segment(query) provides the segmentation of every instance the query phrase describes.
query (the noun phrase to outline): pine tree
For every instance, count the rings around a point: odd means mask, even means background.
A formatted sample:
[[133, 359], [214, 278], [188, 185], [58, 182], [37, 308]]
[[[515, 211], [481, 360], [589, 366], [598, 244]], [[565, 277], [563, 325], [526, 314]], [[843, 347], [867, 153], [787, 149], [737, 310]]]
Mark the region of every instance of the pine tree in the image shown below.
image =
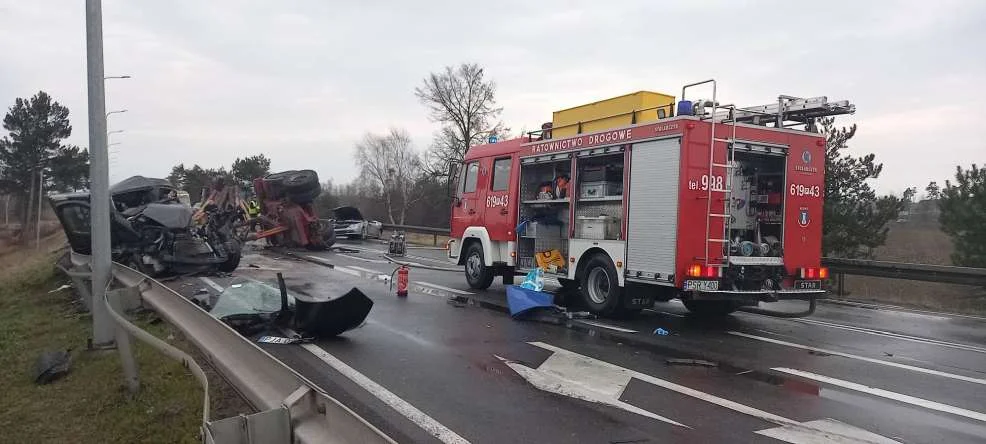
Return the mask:
[[896, 219], [905, 206], [903, 199], [890, 195], [878, 197], [867, 181], [878, 178], [882, 170], [882, 164], [876, 163], [874, 153], [856, 157], [844, 152], [848, 147], [847, 143], [855, 134], [858, 126], [835, 128], [833, 118], [825, 118], [820, 121], [822, 134], [827, 138], [826, 159], [826, 189], [823, 220], [823, 255], [828, 256], [851, 258], [872, 257], [873, 249], [885, 243], [890, 222]]
[[953, 241], [955, 252], [951, 255], [954, 265], [986, 268], [986, 168], [980, 168], [974, 163], [969, 169], [963, 170], [960, 166], [956, 166], [955, 183], [946, 180], [939, 202], [941, 212], [939, 218], [943, 231], [950, 235]]

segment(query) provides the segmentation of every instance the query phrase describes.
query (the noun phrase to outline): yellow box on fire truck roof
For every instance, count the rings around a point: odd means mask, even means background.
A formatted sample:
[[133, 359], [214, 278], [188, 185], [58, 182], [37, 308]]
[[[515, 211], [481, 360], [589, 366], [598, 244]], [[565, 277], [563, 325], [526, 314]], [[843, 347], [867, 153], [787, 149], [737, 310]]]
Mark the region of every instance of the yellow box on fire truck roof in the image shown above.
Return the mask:
[[581, 121], [581, 133], [588, 133], [602, 130], [655, 121], [661, 118], [671, 116], [675, 101], [675, 96], [647, 91], [636, 92], [554, 112], [552, 122], [552, 138], [556, 139], [580, 134], [579, 127]]

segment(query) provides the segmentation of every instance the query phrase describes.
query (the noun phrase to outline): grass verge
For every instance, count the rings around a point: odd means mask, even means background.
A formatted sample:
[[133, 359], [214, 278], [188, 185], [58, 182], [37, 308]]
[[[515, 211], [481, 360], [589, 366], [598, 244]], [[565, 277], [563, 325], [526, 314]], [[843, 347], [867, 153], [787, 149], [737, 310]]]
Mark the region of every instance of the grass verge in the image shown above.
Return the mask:
[[[4, 401], [0, 408], [0, 428], [5, 442], [154, 443], [200, 443], [199, 430], [201, 418], [202, 391], [197, 382], [181, 364], [141, 343], [135, 343], [142, 389], [132, 400], [123, 385], [119, 357], [116, 351], [86, 351], [86, 340], [90, 336], [91, 318], [87, 313], [80, 313], [71, 289], [48, 293], [66, 282], [55, 270], [53, 254], [38, 254], [4, 270], [0, 280], [0, 388]], [[37, 386], [30, 377], [34, 362], [43, 350], [71, 349], [73, 361], [69, 374], [49, 385]], [[146, 315], [134, 321], [142, 328], [186, 350], [191, 348], [176, 338], [169, 326]], [[230, 403], [221, 396], [216, 402]]]

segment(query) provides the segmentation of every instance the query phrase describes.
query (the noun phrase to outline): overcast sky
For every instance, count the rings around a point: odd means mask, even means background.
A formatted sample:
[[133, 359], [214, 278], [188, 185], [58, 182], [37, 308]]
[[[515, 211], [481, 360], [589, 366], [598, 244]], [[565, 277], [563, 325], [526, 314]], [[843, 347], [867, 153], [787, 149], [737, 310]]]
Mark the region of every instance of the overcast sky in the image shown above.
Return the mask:
[[[683, 83], [714, 77], [720, 82], [721, 101], [749, 106], [770, 103], [780, 94], [851, 99], [859, 112], [839, 122], [860, 124], [851, 148], [858, 153], [874, 152], [886, 168], [876, 185], [883, 192], [950, 178], [956, 164], [986, 163], [986, 53], [986, 1], [655, 1], [377, 1], [107, 0], [103, 2], [106, 75], [132, 75], [132, 79], [107, 81], [107, 110], [126, 108], [129, 113], [110, 116], [109, 129], [126, 131], [111, 138], [111, 181], [135, 174], [164, 177], [175, 163], [228, 166], [235, 157], [263, 153], [273, 158], [273, 169], [315, 168], [322, 178], [345, 182], [357, 175], [351, 147], [366, 131], [381, 132], [392, 126], [407, 128], [422, 151], [437, 129], [412, 93], [427, 73], [461, 62], [479, 62], [497, 84], [504, 122], [515, 130], [538, 128], [556, 110], [641, 89], [679, 95]], [[15, 99], [44, 90], [71, 109], [74, 132], [69, 142], [87, 147], [84, 0], [0, 0], [0, 104], [7, 109]]]

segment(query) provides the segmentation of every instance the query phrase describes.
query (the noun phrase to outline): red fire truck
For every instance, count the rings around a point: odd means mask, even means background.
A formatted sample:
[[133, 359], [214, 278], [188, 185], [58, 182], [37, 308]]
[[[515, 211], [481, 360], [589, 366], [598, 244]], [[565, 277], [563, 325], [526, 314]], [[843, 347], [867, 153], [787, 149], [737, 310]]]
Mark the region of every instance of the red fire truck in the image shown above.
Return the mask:
[[[824, 97], [804, 99], [782, 95], [771, 105], [744, 107], [718, 104], [713, 80], [684, 86], [680, 101], [663, 94], [642, 92], [555, 112], [551, 123], [521, 138], [471, 147], [459, 168], [452, 206], [449, 260], [464, 266], [467, 283], [474, 289], [486, 289], [497, 275], [510, 285], [515, 275], [540, 267], [596, 315], [629, 314], [661, 301], [679, 297], [690, 311], [710, 315], [724, 315], [744, 306], [787, 299], [811, 299], [822, 293], [821, 282], [829, 273], [820, 263], [826, 139], [815, 131], [816, 118], [853, 113], [856, 108], [847, 101], [830, 102]], [[699, 85], [711, 90], [712, 100], [688, 100], [685, 93]]]

